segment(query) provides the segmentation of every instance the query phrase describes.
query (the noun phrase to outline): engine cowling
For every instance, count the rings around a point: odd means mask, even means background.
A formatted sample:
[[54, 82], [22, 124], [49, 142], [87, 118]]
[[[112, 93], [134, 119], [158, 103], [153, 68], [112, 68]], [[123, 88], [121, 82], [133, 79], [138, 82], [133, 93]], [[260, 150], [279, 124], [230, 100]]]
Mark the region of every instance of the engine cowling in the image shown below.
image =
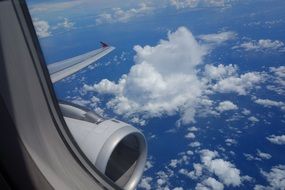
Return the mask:
[[68, 103], [59, 103], [67, 125], [77, 143], [86, 156], [95, 166], [99, 170], [118, 185], [124, 189], [129, 190], [135, 189], [143, 173], [147, 155], [147, 145], [143, 134], [136, 128], [124, 122], [113, 119], [105, 119], [100, 116], [99, 115], [80, 106]]

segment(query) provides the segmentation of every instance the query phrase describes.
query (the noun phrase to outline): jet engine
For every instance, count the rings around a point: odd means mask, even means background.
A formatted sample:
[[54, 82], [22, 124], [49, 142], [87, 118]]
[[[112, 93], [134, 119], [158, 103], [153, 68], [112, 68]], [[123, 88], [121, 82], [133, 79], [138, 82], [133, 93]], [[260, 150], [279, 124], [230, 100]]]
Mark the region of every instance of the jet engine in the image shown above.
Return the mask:
[[143, 134], [139, 130], [132, 126], [116, 119], [105, 119], [94, 112], [89, 110], [84, 107], [67, 102], [60, 102], [60, 107], [67, 125], [74, 138], [81, 149], [88, 159], [93, 163], [95, 167], [109, 178], [116, 184], [124, 189], [129, 190], [135, 189], [143, 173], [147, 155], [147, 145]]

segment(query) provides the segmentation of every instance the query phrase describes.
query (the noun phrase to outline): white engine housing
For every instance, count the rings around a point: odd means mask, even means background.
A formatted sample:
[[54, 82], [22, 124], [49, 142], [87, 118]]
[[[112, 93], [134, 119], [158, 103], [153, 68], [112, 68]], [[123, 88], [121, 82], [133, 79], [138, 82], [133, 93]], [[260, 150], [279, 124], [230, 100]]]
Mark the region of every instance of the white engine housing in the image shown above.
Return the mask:
[[64, 116], [67, 125], [78, 145], [90, 161], [94, 164], [96, 168], [108, 177], [118, 185], [124, 189], [129, 190], [135, 189], [143, 173], [147, 155], [147, 148], [146, 141], [143, 134], [139, 130], [132, 126], [123, 122], [113, 119], [106, 119], [106, 120], [95, 113], [85, 108], [68, 103], [61, 103], [60, 106]]

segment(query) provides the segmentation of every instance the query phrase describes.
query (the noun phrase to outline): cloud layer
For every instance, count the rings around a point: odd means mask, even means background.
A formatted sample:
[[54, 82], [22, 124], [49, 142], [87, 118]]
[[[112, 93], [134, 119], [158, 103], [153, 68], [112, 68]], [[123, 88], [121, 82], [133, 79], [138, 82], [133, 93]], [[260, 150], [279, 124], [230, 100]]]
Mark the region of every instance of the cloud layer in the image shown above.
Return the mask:
[[266, 139], [272, 143], [275, 144], [281, 145], [285, 145], [285, 135], [275, 136], [277, 135], [272, 135], [266, 138]]
[[224, 0], [170, 0], [170, 4], [178, 9], [189, 8], [194, 8], [198, 6], [211, 7], [223, 7], [229, 4]]
[[275, 190], [280, 189], [280, 190], [284, 189], [285, 185], [285, 165], [276, 165], [278, 166], [273, 166], [270, 171], [271, 172], [266, 172], [262, 170], [261, 173], [266, 179], [269, 184], [268, 186], [259, 185], [255, 185], [254, 190]]
[[234, 49], [243, 49], [246, 51], [254, 51], [258, 52], [271, 51], [284, 51], [284, 44], [283, 42], [278, 40], [265, 39], [261, 39], [259, 40], [254, 40], [246, 42], [243, 43], [239, 45], [234, 47]]
[[210, 34], [202, 35], [199, 36], [199, 39], [203, 40], [204, 42], [211, 43], [215, 43], [219, 44], [229, 40], [236, 39], [234, 38], [238, 35], [236, 33], [231, 31], [226, 31], [228, 32], [222, 32], [214, 34]]
[[119, 22], [124, 23], [129, 21], [134, 18], [144, 16], [150, 13], [153, 9], [153, 7], [151, 7], [143, 3], [142, 3], [136, 8], [126, 9], [126, 10], [119, 8], [112, 8], [114, 9], [110, 12], [106, 12], [101, 14], [97, 16], [96, 23], [98, 25], [106, 23], [114, 23]]
[[220, 112], [237, 109], [236, 105], [230, 101], [221, 102], [215, 110], [213, 101], [209, 99], [208, 94], [219, 93], [236, 93], [240, 95], [245, 95], [262, 81], [263, 76], [257, 72], [250, 72], [239, 75], [237, 66], [231, 64], [226, 66], [222, 64], [216, 66], [204, 63], [204, 58], [209, 54], [211, 44], [199, 43], [188, 29], [184, 27], [180, 27], [174, 32], [169, 32], [166, 40], [162, 40], [155, 46], [147, 46], [143, 47], [138, 45], [133, 48], [136, 54], [134, 59], [135, 63], [130, 69], [129, 73], [122, 75], [120, 79], [116, 82], [105, 79], [93, 85], [84, 85], [84, 91], [94, 91], [99, 94], [109, 94], [112, 98], [107, 102], [107, 107], [117, 114], [125, 116], [125, 117], [146, 119], [165, 115], [169, 116], [179, 114], [180, 118], [177, 124], [183, 124], [195, 122], [195, 116], [201, 112], [201, 115], [210, 114], [219, 114], [216, 110]]
[[222, 103], [221, 101], [216, 109], [221, 112], [227, 111], [234, 110], [238, 109], [237, 105], [234, 104], [230, 101], [223, 101]]
[[218, 153], [214, 151], [211, 151], [206, 149], [201, 151], [201, 160], [204, 165], [208, 170], [216, 175], [225, 185], [230, 186], [237, 186], [241, 185], [241, 180], [240, 171], [231, 163], [222, 159], [218, 158], [216, 158], [218, 155]]
[[50, 36], [51, 36], [50, 27], [49, 23], [46, 21], [41, 20], [37, 19], [36, 18], [33, 22], [36, 32], [38, 36], [38, 38], [44, 38]]

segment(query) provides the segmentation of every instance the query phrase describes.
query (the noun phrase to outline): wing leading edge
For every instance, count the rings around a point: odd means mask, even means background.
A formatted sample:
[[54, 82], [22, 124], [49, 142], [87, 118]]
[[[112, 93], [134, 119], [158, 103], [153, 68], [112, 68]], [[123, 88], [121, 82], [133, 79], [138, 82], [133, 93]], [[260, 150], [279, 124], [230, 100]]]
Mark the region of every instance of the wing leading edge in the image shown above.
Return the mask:
[[101, 42], [102, 47], [98, 49], [89, 52], [81, 55], [64, 60], [50, 64], [47, 66], [49, 71], [52, 83], [54, 83], [67, 77], [75, 73], [93, 63], [104, 56], [108, 54], [115, 49], [115, 48], [106, 44]]

